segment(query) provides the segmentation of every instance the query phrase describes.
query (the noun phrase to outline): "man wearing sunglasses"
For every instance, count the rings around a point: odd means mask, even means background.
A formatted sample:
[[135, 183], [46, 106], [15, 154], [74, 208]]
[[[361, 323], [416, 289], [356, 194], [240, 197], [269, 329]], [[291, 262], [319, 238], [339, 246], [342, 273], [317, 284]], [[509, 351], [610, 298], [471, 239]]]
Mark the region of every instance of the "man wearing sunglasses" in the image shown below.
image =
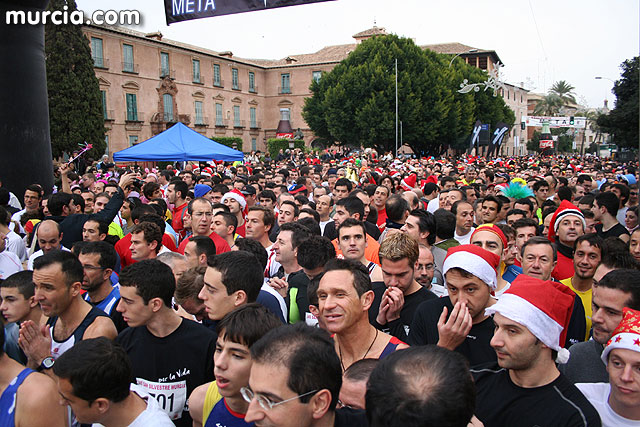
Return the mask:
[[336, 409], [342, 378], [340, 361], [335, 351], [333, 342], [327, 333], [323, 330], [298, 323], [277, 328], [270, 331], [251, 347], [252, 366], [248, 387], [241, 388], [242, 395], [249, 404], [244, 421], [261, 426], [297, 427], [342, 426], [356, 427], [368, 425], [363, 411], [354, 410], [349, 408]]

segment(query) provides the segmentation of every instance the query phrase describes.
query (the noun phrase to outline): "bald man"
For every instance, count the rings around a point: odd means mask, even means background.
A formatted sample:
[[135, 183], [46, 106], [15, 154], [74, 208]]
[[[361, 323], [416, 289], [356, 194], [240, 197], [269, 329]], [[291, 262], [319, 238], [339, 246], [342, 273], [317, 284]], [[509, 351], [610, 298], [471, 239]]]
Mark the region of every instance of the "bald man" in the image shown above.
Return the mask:
[[58, 223], [52, 220], [43, 220], [37, 230], [37, 235], [38, 243], [41, 249], [35, 252], [29, 257], [27, 265], [27, 270], [33, 270], [33, 261], [37, 258], [56, 249], [67, 251], [70, 249], [64, 247], [61, 242], [62, 240], [63, 234]]

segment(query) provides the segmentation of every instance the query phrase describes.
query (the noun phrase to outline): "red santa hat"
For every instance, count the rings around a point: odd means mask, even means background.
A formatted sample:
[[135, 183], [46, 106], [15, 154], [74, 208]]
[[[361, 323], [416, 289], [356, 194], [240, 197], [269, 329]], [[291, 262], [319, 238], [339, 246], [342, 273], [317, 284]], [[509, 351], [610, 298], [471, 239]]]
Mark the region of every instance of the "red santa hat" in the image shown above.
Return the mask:
[[471, 236], [471, 241], [474, 235], [479, 232], [483, 231], [487, 231], [493, 233], [500, 238], [503, 244], [503, 249], [508, 246], [508, 242], [506, 236], [498, 226], [494, 224], [482, 224], [475, 229]]
[[602, 361], [607, 365], [608, 363], [608, 356], [611, 351], [618, 348], [640, 352], [640, 311], [639, 311], [624, 307], [623, 310], [623, 318], [619, 325], [614, 330], [611, 338], [607, 343], [601, 356]]
[[577, 207], [567, 200], [563, 200], [553, 215], [550, 222], [549, 231], [549, 236], [548, 236], [551, 241], [554, 241], [558, 229], [561, 222], [565, 217], [570, 216], [574, 216], [580, 219], [583, 225], [583, 230], [586, 229], [586, 222], [583, 214]]
[[403, 179], [402, 180], [400, 184], [401, 188], [406, 191], [411, 191], [416, 185], [417, 180], [417, 176], [414, 174], [412, 174], [407, 177]]
[[569, 352], [563, 346], [566, 340], [566, 329], [570, 320], [576, 295], [567, 286], [549, 280], [545, 281], [522, 274], [519, 274], [507, 290], [494, 305], [485, 309], [485, 314], [490, 315], [498, 313], [507, 318], [524, 326], [537, 338], [548, 347], [558, 352], [557, 363], [566, 363], [569, 358]]
[[240, 205], [243, 211], [247, 210], [246, 209], [247, 203], [245, 198], [239, 190], [235, 189], [233, 189], [223, 195], [220, 202], [223, 203], [228, 199], [232, 199], [237, 201]]
[[495, 254], [475, 245], [468, 244], [453, 247], [448, 250], [443, 266], [442, 272], [445, 277], [445, 285], [446, 283], [446, 273], [453, 268], [459, 268], [477, 277], [487, 284], [491, 290], [495, 290], [497, 286], [497, 269], [499, 264], [500, 258]]

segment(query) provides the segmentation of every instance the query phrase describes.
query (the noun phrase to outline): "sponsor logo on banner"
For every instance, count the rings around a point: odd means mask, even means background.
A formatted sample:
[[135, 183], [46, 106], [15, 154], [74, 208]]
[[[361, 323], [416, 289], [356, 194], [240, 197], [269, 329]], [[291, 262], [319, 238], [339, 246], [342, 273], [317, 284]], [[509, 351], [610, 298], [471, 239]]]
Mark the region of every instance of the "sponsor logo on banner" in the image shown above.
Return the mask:
[[553, 140], [541, 140], [540, 139], [539, 144], [540, 149], [553, 148]]
[[178, 22], [195, 19], [217, 16], [282, 7], [329, 1], [334, 0], [164, 0], [165, 6], [165, 13], [167, 25]]
[[283, 139], [294, 139], [294, 135], [291, 131], [291, 133], [278, 133], [276, 134], [276, 138]]

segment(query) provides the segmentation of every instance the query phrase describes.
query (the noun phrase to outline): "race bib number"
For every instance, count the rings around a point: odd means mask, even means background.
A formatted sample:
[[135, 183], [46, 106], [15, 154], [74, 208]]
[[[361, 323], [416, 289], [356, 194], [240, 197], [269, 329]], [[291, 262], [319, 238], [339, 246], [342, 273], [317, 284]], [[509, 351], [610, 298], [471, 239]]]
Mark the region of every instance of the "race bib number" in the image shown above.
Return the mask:
[[150, 395], [155, 398], [162, 410], [167, 413], [172, 420], [181, 418], [183, 411], [187, 410], [186, 406], [187, 400], [187, 388], [186, 381], [168, 382], [163, 383], [150, 381], [140, 378], [136, 378], [137, 384], [142, 387]]
[[309, 313], [305, 313], [305, 323], [310, 326], [317, 326], [318, 324], [318, 320], [313, 314]]

